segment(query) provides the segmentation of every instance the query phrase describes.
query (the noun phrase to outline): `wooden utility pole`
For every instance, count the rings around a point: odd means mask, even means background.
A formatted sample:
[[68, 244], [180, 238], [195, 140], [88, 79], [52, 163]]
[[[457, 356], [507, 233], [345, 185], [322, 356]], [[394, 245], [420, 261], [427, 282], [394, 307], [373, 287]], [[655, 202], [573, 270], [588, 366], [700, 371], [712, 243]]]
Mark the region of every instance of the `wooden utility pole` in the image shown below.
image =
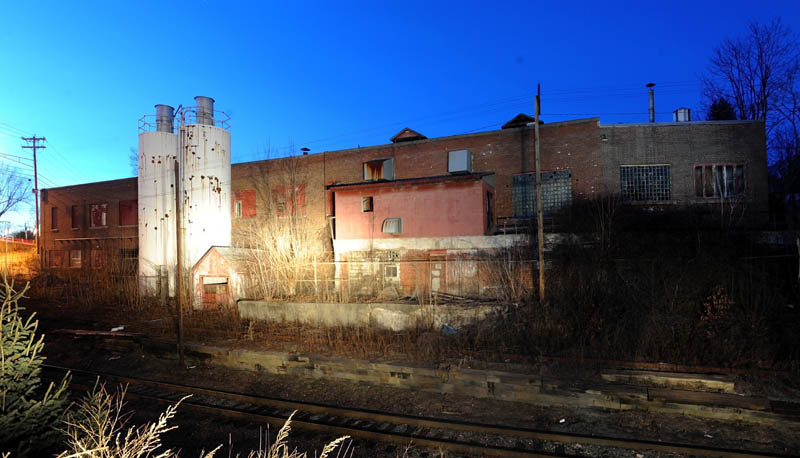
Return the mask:
[[176, 298], [177, 320], [178, 348], [178, 353], [179, 363], [181, 367], [185, 366], [184, 354], [183, 323], [182, 288], [183, 283], [182, 266], [182, 248], [181, 225], [180, 198], [179, 173], [179, 163], [175, 159], [174, 167], [175, 210], [177, 260], [176, 265]]
[[[40, 235], [41, 231], [39, 225], [39, 200], [38, 177], [36, 153], [38, 149], [45, 149], [46, 147], [42, 145], [37, 145], [37, 141], [46, 141], [46, 137], [37, 137], [35, 134], [31, 137], [22, 137], [22, 140], [33, 144], [29, 145], [23, 145], [22, 148], [27, 148], [32, 149], [33, 153], [34, 177], [34, 187], [33, 191], [35, 199], [36, 243], [36, 248], [37, 254], [40, 254]], [[40, 260], [43, 259], [40, 255]]]
[[540, 85], [537, 83], [537, 94], [535, 100], [535, 147], [536, 189], [537, 211], [537, 227], [538, 249], [539, 299], [540, 303], [544, 303], [545, 298], [544, 253], [543, 226], [542, 195], [541, 167], [540, 156], [540, 143], [539, 128], [540, 106]]

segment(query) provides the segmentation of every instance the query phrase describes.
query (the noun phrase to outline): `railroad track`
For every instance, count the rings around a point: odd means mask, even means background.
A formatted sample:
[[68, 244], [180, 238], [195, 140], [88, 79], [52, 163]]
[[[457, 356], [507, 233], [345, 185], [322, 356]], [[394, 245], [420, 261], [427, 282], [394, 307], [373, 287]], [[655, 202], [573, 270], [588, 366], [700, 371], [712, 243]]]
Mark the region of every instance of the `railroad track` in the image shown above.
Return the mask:
[[98, 377], [104, 381], [128, 385], [126, 397], [164, 404], [173, 404], [187, 396], [192, 395], [180, 405], [182, 409], [245, 421], [280, 426], [296, 410], [292, 423], [294, 428], [327, 433], [405, 446], [409, 444], [474, 456], [530, 457], [552, 457], [593, 456], [592, 447], [606, 457], [608, 450], [619, 449], [647, 453], [657, 452], [696, 456], [741, 458], [746, 457], [785, 457], [792, 456], [773, 453], [641, 440], [508, 427], [423, 417], [393, 414], [368, 410], [343, 408], [324, 404], [293, 401], [163, 382], [42, 364], [44, 379], [58, 379], [66, 370], [72, 373], [71, 389], [91, 389]]

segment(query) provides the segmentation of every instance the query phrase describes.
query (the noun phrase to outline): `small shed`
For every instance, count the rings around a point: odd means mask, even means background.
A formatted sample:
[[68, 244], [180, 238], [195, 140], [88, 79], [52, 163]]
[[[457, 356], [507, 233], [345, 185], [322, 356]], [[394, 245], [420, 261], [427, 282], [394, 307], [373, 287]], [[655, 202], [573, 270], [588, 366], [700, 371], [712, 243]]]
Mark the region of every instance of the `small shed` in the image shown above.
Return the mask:
[[233, 306], [237, 300], [243, 297], [245, 289], [245, 274], [247, 270], [247, 261], [249, 254], [249, 250], [242, 248], [237, 248], [226, 246], [212, 246], [200, 259], [192, 269], [193, 298], [192, 303], [194, 309], [215, 309], [223, 307]]

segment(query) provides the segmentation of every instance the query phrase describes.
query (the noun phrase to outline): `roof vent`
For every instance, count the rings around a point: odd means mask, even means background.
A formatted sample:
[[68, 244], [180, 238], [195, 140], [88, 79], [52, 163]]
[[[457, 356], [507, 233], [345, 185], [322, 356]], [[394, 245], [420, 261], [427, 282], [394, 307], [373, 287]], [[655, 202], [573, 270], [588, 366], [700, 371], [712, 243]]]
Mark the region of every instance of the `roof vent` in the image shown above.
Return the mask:
[[684, 108], [679, 108], [673, 112], [673, 122], [687, 122], [691, 121], [691, 110], [688, 108], [682, 107]]
[[196, 116], [198, 124], [214, 125], [214, 99], [209, 97], [201, 96], [196, 96], [195, 98], [196, 106]]

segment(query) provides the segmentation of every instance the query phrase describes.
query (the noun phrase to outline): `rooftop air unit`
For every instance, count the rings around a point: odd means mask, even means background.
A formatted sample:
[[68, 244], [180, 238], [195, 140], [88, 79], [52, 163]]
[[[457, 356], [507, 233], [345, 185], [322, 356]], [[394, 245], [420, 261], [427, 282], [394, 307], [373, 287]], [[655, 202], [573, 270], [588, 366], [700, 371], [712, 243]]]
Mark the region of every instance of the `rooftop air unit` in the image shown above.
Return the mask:
[[456, 150], [448, 152], [448, 172], [452, 174], [462, 174], [471, 173], [471, 156], [469, 150]]
[[687, 122], [691, 121], [691, 109], [683, 107], [685, 108], [679, 108], [673, 112], [673, 122]]

